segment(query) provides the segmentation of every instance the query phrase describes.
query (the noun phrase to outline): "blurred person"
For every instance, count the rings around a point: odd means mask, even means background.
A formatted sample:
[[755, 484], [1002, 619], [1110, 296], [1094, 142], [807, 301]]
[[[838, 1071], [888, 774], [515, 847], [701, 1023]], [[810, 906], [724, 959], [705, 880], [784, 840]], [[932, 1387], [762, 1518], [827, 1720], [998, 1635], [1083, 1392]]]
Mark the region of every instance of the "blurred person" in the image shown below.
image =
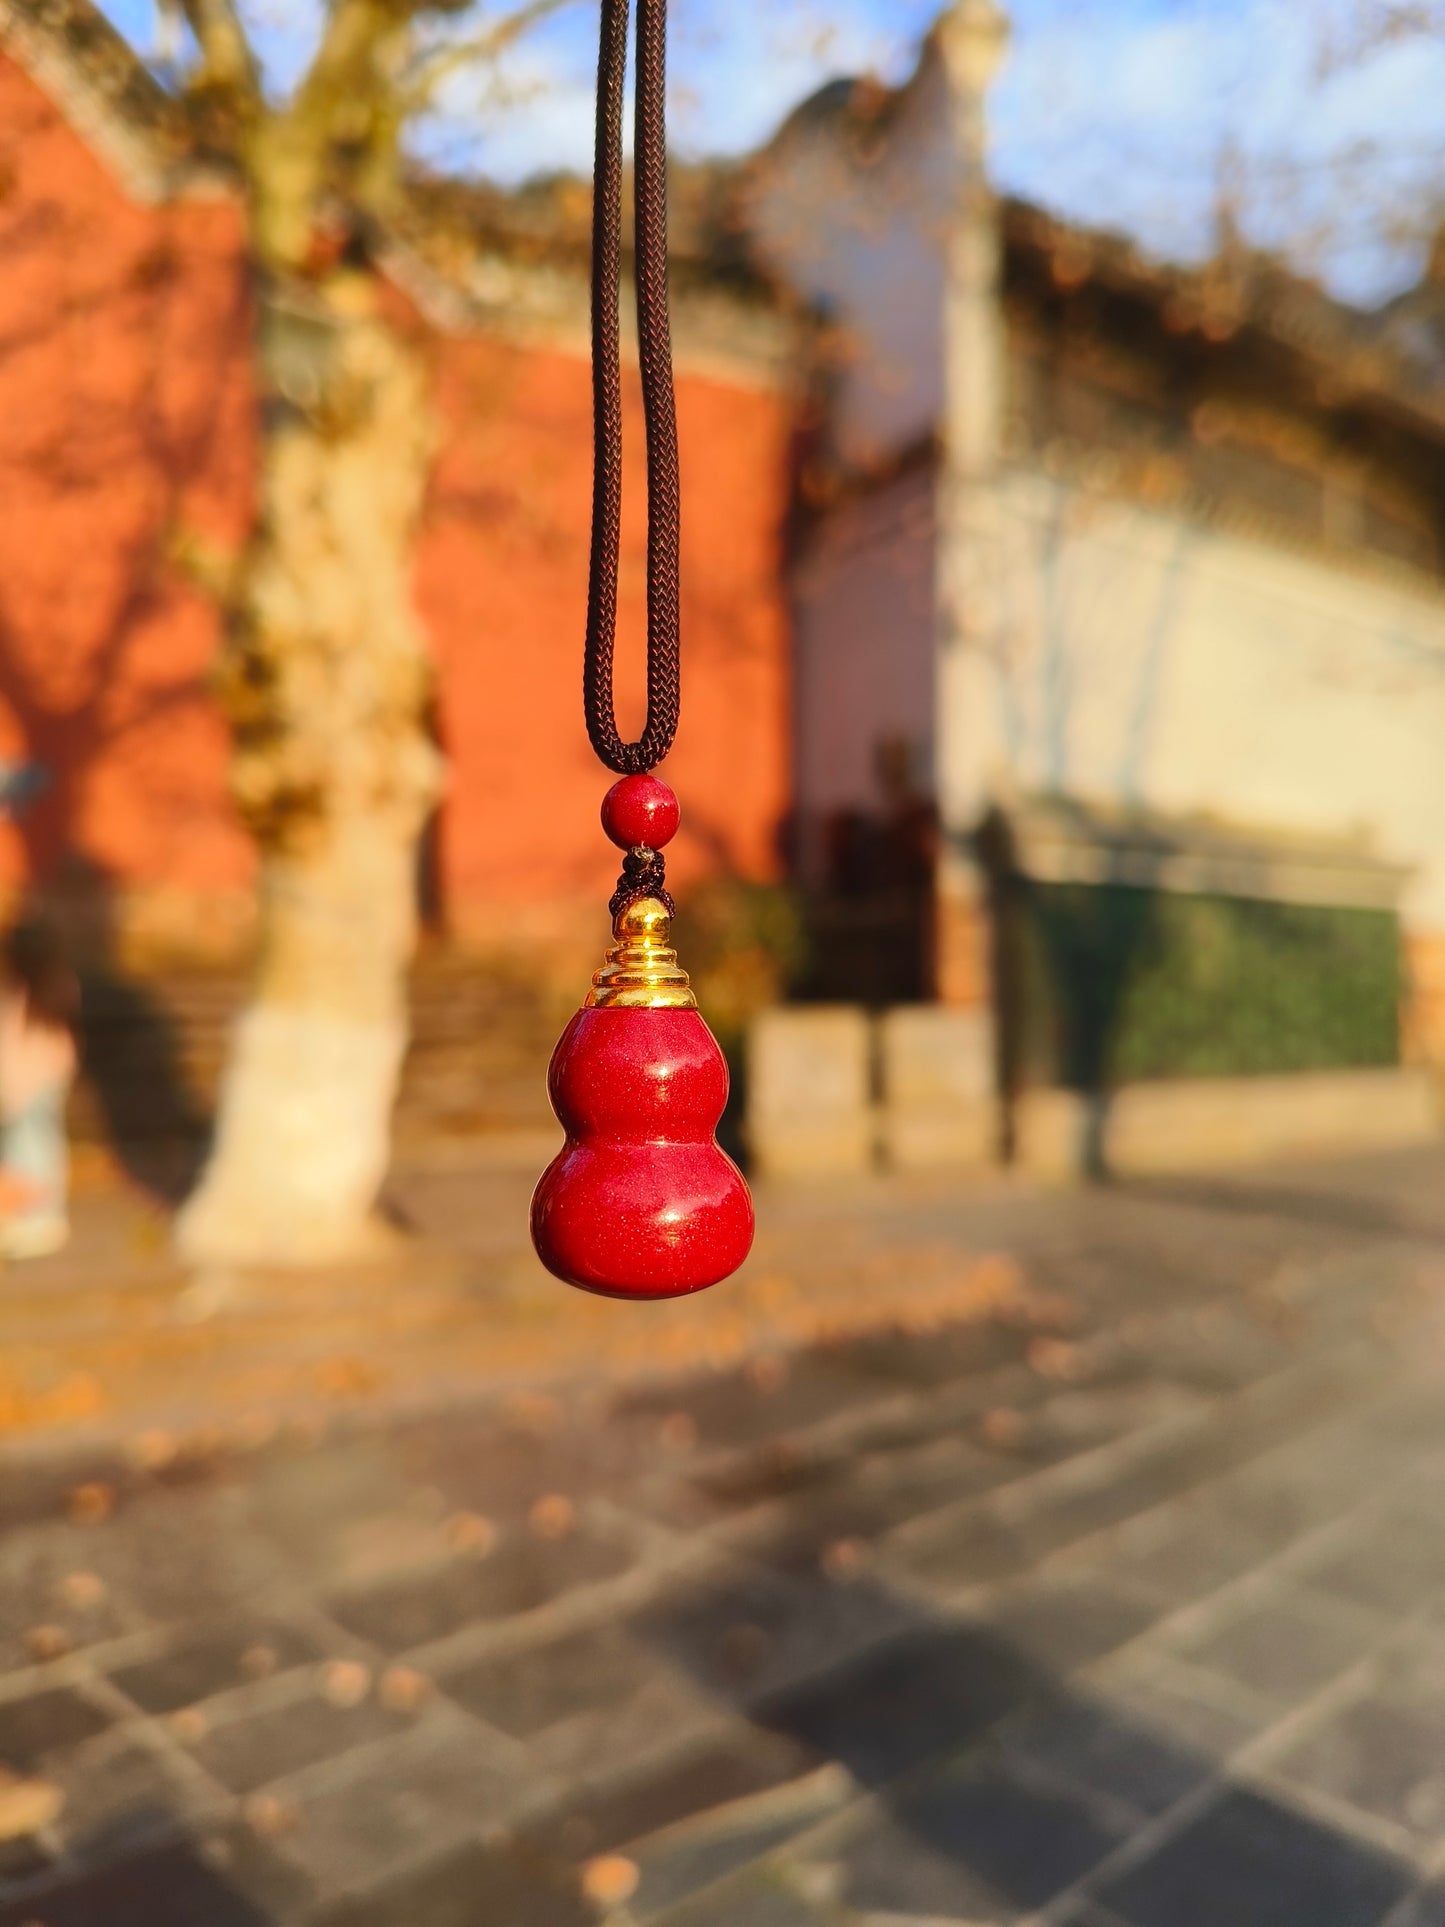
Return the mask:
[[46, 1255], [60, 1249], [68, 1239], [68, 1147], [65, 1128], [65, 1104], [77, 1065], [78, 982], [53, 935], [41, 925], [24, 921], [10, 928], [0, 951], [0, 1258], [16, 1259]]

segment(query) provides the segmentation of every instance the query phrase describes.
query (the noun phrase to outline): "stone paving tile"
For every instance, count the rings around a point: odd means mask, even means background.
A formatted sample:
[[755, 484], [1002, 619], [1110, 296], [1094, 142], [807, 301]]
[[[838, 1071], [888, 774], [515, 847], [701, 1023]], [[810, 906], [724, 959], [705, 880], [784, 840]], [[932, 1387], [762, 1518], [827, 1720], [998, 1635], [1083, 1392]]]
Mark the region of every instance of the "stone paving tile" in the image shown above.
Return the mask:
[[610, 1624], [441, 1674], [441, 1683], [448, 1696], [496, 1728], [519, 1740], [530, 1740], [560, 1722], [585, 1714], [605, 1713], [620, 1706], [647, 1685], [655, 1664], [646, 1650]]
[[1081, 1878], [1120, 1842], [1121, 1832], [1104, 1824], [1083, 1796], [1031, 1784], [993, 1760], [929, 1776], [925, 1784], [887, 1801], [886, 1811], [848, 1839], [838, 1856], [845, 1871], [844, 1899], [860, 1911], [1006, 1922], [1025, 1917]]
[[901, 1386], [932, 1392], [1019, 1361], [1026, 1355], [1029, 1331], [992, 1321], [958, 1326], [941, 1332], [913, 1333], [896, 1330], [864, 1335], [849, 1343], [847, 1353], [849, 1368]]
[[666, 1914], [666, 1927], [822, 1927], [823, 1917], [816, 1909], [766, 1875], [760, 1875], [749, 1881], [732, 1885], [719, 1895], [688, 1903]]
[[1192, 1697], [1158, 1672], [1139, 1670], [1035, 1709], [1011, 1722], [999, 1738], [1007, 1753], [1016, 1753], [1081, 1786], [1112, 1797], [1149, 1816], [1163, 1812], [1217, 1774], [1230, 1756], [1259, 1730], [1258, 1726]]
[[1357, 1411], [1284, 1443], [1270, 1453], [1267, 1464], [1283, 1476], [1296, 1491], [1328, 1490], [1341, 1511], [1353, 1509], [1365, 1501], [1384, 1502], [1396, 1487], [1407, 1488], [1416, 1461], [1412, 1453], [1377, 1435], [1371, 1422], [1399, 1391], [1396, 1372], [1379, 1389], [1385, 1396], [1367, 1397]]
[[1052, 1691], [1052, 1682], [990, 1632], [978, 1628], [941, 1626], [919, 1630], [764, 1705], [758, 1715], [776, 1730], [794, 1735], [824, 1758], [838, 1761], [862, 1783], [879, 1786], [929, 1761], [956, 1751], [1005, 1715]]
[[419, 1868], [384, 1882], [366, 1896], [340, 1901], [310, 1916], [307, 1927], [491, 1927], [596, 1927], [598, 1913], [581, 1898], [574, 1877], [512, 1854], [470, 1843]]
[[30, 1883], [54, 1868], [54, 1857], [41, 1842], [33, 1838], [18, 1838], [0, 1841], [0, 1891], [7, 1892], [22, 1883]]
[[890, 1389], [869, 1372], [852, 1369], [845, 1358], [830, 1358], [825, 1348], [780, 1362], [776, 1374], [744, 1366], [735, 1371], [646, 1389], [618, 1402], [623, 1413], [647, 1413], [660, 1416], [680, 1410], [688, 1412], [703, 1443], [724, 1442], [731, 1448], [746, 1447], [887, 1398]]
[[1429, 1518], [1398, 1510], [1361, 1529], [1350, 1541], [1304, 1569], [1313, 1588], [1368, 1608], [1401, 1613], [1417, 1610], [1445, 1591], [1445, 1536]]
[[1412, 1701], [1398, 1692], [1373, 1694], [1356, 1700], [1285, 1755], [1275, 1768], [1276, 1777], [1325, 1793], [1406, 1828], [1423, 1839], [1445, 1843], [1445, 1700]]
[[527, 1757], [536, 1769], [573, 1788], [595, 1785], [600, 1766], [611, 1782], [654, 1771], [665, 1759], [710, 1748], [753, 1735], [756, 1729], [743, 1714], [724, 1705], [669, 1668], [659, 1666], [640, 1689], [624, 1703], [597, 1713], [580, 1715], [551, 1728], [528, 1745]]
[[94, 1864], [125, 1856], [148, 1844], [192, 1827], [213, 1803], [204, 1786], [185, 1774], [183, 1766], [117, 1728], [61, 1755], [49, 1755], [44, 1762], [46, 1777], [57, 1785], [66, 1799], [57, 1829], [64, 1848]]
[[457, 1558], [444, 1567], [414, 1571], [368, 1588], [335, 1595], [328, 1602], [328, 1611], [346, 1630], [392, 1653], [431, 1643], [467, 1625], [506, 1618], [542, 1606], [572, 1588], [618, 1575], [631, 1564], [632, 1553], [618, 1541], [581, 1529], [554, 1543], [517, 1535], [484, 1558]]
[[1172, 1638], [1168, 1645], [1195, 1668], [1215, 1675], [1286, 1707], [1306, 1697], [1351, 1666], [1380, 1638], [1380, 1628], [1367, 1620], [1327, 1613], [1305, 1594], [1282, 1586], [1242, 1603], [1226, 1622], [1204, 1633]]
[[707, 1505], [711, 1517], [802, 1494], [837, 1489], [847, 1483], [853, 1467], [846, 1457], [805, 1451], [792, 1439], [775, 1440], [738, 1454], [711, 1455], [688, 1476], [688, 1486], [698, 1501]]
[[1160, 1603], [1143, 1600], [1092, 1574], [1063, 1571], [1039, 1575], [1007, 1587], [986, 1610], [987, 1625], [1009, 1648], [1060, 1677], [1095, 1661], [1145, 1632], [1165, 1610]]
[[664, 1910], [768, 1854], [839, 1808], [853, 1793], [847, 1776], [829, 1767], [776, 1790], [710, 1810], [641, 1841], [626, 1844], [626, 1855], [639, 1870], [639, 1884], [632, 1910], [644, 1918]]
[[1193, 1390], [1169, 1383], [1150, 1373], [1141, 1360], [1136, 1378], [1113, 1373], [1108, 1383], [1060, 1391], [1019, 1413], [1018, 1428], [1008, 1447], [1013, 1456], [1032, 1465], [1046, 1465], [1102, 1445], [1131, 1432], [1200, 1414], [1208, 1409], [1209, 1401]]
[[51, 1687], [17, 1699], [0, 1702], [0, 1764], [14, 1773], [28, 1773], [41, 1769], [47, 1756], [67, 1749], [97, 1735], [113, 1723], [114, 1714], [100, 1708], [76, 1690], [66, 1687]]
[[1006, 1460], [974, 1450], [961, 1440], [948, 1440], [904, 1461], [885, 1455], [815, 1467], [808, 1477], [801, 1468], [776, 1478], [776, 1491], [758, 1495], [784, 1500], [784, 1516], [778, 1528], [776, 1551], [796, 1559], [823, 1554], [829, 1546], [843, 1540], [873, 1540], [896, 1527], [939, 1508], [986, 1493], [1006, 1482], [1016, 1471]]
[[61, 1451], [52, 1459], [31, 1459], [25, 1466], [23, 1476], [0, 1479], [0, 1543], [8, 1543], [13, 1535], [31, 1526], [53, 1523], [64, 1518], [78, 1489], [87, 1487], [102, 1494], [112, 1516], [123, 1510], [137, 1493], [151, 1490], [151, 1480], [113, 1446], [103, 1444]]
[[[799, 1829], [794, 1823], [781, 1819], [769, 1825], [760, 1823], [753, 1828], [688, 1844], [665, 1855], [656, 1853], [639, 1867], [641, 1876], [633, 1911], [643, 1920], [670, 1913], [691, 1898], [787, 1843]], [[751, 1917], [734, 1913], [735, 1921]]]
[[660, 1756], [711, 1745], [752, 1728], [724, 1702], [669, 1665], [621, 1626], [609, 1625], [480, 1661], [437, 1669], [435, 1676], [442, 1693], [492, 1728], [525, 1746], [529, 1770], [576, 1787], [590, 1783], [602, 1762], [614, 1780], [645, 1769]]
[[458, 1714], [439, 1707], [412, 1731], [348, 1759], [342, 1775], [310, 1790], [293, 1786], [280, 1795], [290, 1820], [277, 1842], [279, 1852], [307, 1875], [324, 1901], [362, 1891], [467, 1840], [500, 1830], [517, 1820], [539, 1790], [515, 1771], [515, 1761], [490, 1736]]
[[1290, 1348], [1280, 1335], [1265, 1328], [1258, 1319], [1239, 1314], [1232, 1307], [1205, 1306], [1185, 1316], [1158, 1320], [1148, 1335], [1148, 1361], [1150, 1370], [1197, 1392], [1213, 1393], [1239, 1391], [1289, 1362]]
[[897, 1572], [906, 1584], [918, 1584], [944, 1594], [1015, 1579], [1028, 1571], [1040, 1555], [1035, 1542], [1024, 1529], [985, 1514], [954, 1524], [944, 1521], [887, 1548], [885, 1569]]
[[390, 1712], [372, 1698], [352, 1706], [338, 1706], [314, 1692], [298, 1700], [213, 1725], [200, 1738], [186, 1740], [187, 1749], [213, 1778], [235, 1793], [248, 1793], [272, 1781], [375, 1740], [394, 1738], [409, 1725], [410, 1715]]
[[1395, 1449], [1406, 1447], [1412, 1455], [1445, 1453], [1445, 1412], [1433, 1391], [1406, 1395], [1369, 1415], [1363, 1427], [1373, 1437], [1387, 1442]]
[[1436, 1602], [1421, 1613], [1411, 1615], [1388, 1648], [1383, 1663], [1386, 1682], [1403, 1697], [1424, 1699], [1433, 1703], [1445, 1696], [1445, 1602]]
[[320, 1656], [320, 1645], [293, 1627], [270, 1620], [256, 1619], [205, 1632], [201, 1637], [182, 1639], [151, 1657], [118, 1666], [109, 1675], [111, 1682], [145, 1711], [154, 1714], [170, 1713]]
[[[51, 1658], [144, 1630], [154, 1624], [144, 1609], [123, 1587], [97, 1570], [98, 1537], [61, 1524], [26, 1528], [0, 1541], [0, 1675], [43, 1658]], [[84, 1575], [77, 1591], [76, 1575]]]
[[1411, 1888], [1411, 1869], [1372, 1846], [1357, 1842], [1260, 1795], [1235, 1790], [1137, 1866], [1100, 1886], [1099, 1898], [1133, 1927], [1284, 1927], [1374, 1927]]
[[1212, 1491], [1191, 1498], [1165, 1512], [1127, 1523], [1103, 1552], [1089, 1559], [1126, 1585], [1154, 1591], [1181, 1603], [1199, 1598], [1229, 1583], [1285, 1548], [1290, 1535], [1242, 1510], [1235, 1511], [1227, 1498]]
[[797, 1679], [846, 1662], [852, 1654], [917, 1625], [917, 1610], [866, 1573], [835, 1579], [810, 1566], [765, 1570], [751, 1564], [672, 1593], [645, 1609], [628, 1622], [633, 1639], [724, 1702], [756, 1702], [785, 1690]]
[[791, 1735], [770, 1732], [736, 1719], [701, 1745], [668, 1752], [660, 1747], [645, 1769], [609, 1776], [603, 1757], [594, 1761], [592, 1782], [574, 1783], [554, 1811], [528, 1826], [526, 1838], [530, 1848], [545, 1857], [578, 1860], [622, 1848], [703, 1814], [807, 1781], [826, 1762], [818, 1752]]
[[258, 1598], [287, 1577], [284, 1562], [252, 1519], [253, 1494], [238, 1486], [155, 1492], [137, 1499], [124, 1513], [92, 1528], [72, 1529], [56, 1546], [56, 1556], [69, 1561], [69, 1570], [91, 1571], [104, 1582], [110, 1599], [134, 1609], [137, 1619], [156, 1624], [240, 1617], [256, 1610]]
[[1212, 1491], [1212, 1503], [1223, 1508], [1238, 1530], [1247, 1530], [1273, 1551], [1282, 1551], [1293, 1542], [1352, 1511], [1362, 1494], [1352, 1481], [1340, 1478], [1334, 1465], [1318, 1463], [1312, 1456], [1270, 1454], [1262, 1461], [1249, 1466], [1219, 1482]]
[[1445, 1884], [1433, 1883], [1414, 1897], [1401, 1911], [1397, 1919], [1393, 1915], [1387, 1927], [1445, 1927]]
[[301, 1883], [253, 1841], [222, 1835], [172, 1843], [106, 1867], [101, 1871], [0, 1907], [0, 1927], [274, 1927], [305, 1895]]
[[521, 1524], [539, 1499], [562, 1494], [575, 1504], [598, 1493], [625, 1504], [636, 1489], [656, 1476], [660, 1463], [675, 1471], [688, 1457], [671, 1433], [659, 1439], [660, 1422], [654, 1415], [614, 1413], [605, 1402], [593, 1398], [584, 1413], [564, 1411], [543, 1399], [533, 1409], [521, 1404], [514, 1413], [453, 1411], [410, 1421], [393, 1433], [388, 1445], [395, 1464], [416, 1489], [439, 1492], [449, 1508], [477, 1513], [495, 1522]]
[[[1121, 1530], [1118, 1564], [1123, 1579], [1190, 1598], [1237, 1575], [1277, 1548], [1273, 1534], [1256, 1522], [1230, 1518], [1227, 1506], [1207, 1493], [1162, 1515], [1160, 1509], [1228, 1471], [1276, 1437], [1291, 1413], [1291, 1400], [1282, 1400], [1279, 1409], [1222, 1412], [1218, 1426], [1152, 1442], [1149, 1449], [1114, 1468], [1104, 1461], [1091, 1468], [1091, 1479], [1041, 1489], [1034, 1504], [1002, 1519], [981, 1508], [963, 1520], [922, 1521], [918, 1531], [899, 1535], [895, 1552], [903, 1571], [936, 1588], [965, 1587], [1008, 1579], [1079, 1540], [1116, 1528]], [[1123, 1530], [1142, 1514], [1134, 1540]], [[1308, 1401], [1310, 1390], [1304, 1387], [1296, 1402]]]

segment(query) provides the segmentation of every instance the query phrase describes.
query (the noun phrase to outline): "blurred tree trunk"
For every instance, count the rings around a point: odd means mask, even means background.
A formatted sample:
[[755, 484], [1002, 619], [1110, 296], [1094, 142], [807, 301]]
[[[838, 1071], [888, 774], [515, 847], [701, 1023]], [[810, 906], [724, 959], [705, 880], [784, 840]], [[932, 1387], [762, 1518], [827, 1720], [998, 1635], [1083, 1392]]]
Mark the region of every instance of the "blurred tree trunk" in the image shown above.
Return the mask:
[[317, 1263], [359, 1254], [378, 1242], [371, 1211], [388, 1159], [390, 1117], [407, 1040], [406, 972], [415, 941], [417, 837], [438, 790], [438, 759], [425, 724], [430, 671], [412, 604], [413, 543], [433, 447], [425, 370], [409, 345], [386, 322], [374, 273], [341, 269], [307, 280], [270, 271], [260, 292], [261, 492], [259, 525], [234, 587], [220, 685], [235, 736], [234, 793], [260, 849], [259, 961], [251, 1002], [237, 1023], [221, 1094], [216, 1143], [199, 1187], [178, 1219], [178, 1246], [192, 1261]]
[[418, 838], [440, 787], [440, 763], [427, 726], [431, 675], [412, 602], [413, 549], [434, 447], [426, 370], [416, 349], [392, 321], [370, 241], [402, 205], [402, 134], [454, 74], [494, 60], [567, 0], [519, 0], [501, 9], [467, 0], [326, 0], [316, 53], [288, 98], [269, 94], [237, 0], [163, 0], [184, 17], [198, 53], [185, 88], [204, 145], [228, 158], [246, 200], [256, 304], [261, 476], [256, 535], [233, 569], [215, 572], [227, 615], [219, 688], [234, 733], [233, 791], [260, 853], [259, 956], [253, 995], [236, 1028], [222, 1086], [215, 1144], [198, 1188], [176, 1221], [179, 1249], [194, 1262], [316, 1264], [367, 1252], [381, 1240], [372, 1212], [389, 1154], [390, 1118], [408, 1035], [406, 975], [415, 942]]

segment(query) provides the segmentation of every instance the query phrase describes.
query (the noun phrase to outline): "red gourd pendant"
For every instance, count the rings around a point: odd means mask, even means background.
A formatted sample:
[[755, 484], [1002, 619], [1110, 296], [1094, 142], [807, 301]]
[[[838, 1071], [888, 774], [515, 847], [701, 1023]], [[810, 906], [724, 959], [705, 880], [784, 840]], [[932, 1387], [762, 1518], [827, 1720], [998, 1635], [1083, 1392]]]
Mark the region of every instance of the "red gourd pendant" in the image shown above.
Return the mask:
[[753, 1243], [754, 1217], [747, 1182], [714, 1138], [729, 1092], [726, 1060], [699, 1012], [688, 979], [668, 941], [673, 906], [663, 884], [659, 851], [676, 831], [679, 810], [671, 789], [653, 777], [635, 775], [616, 784], [603, 805], [603, 826], [628, 856], [613, 907], [614, 942], [586, 1000], [558, 1042], [549, 1070], [549, 1095], [567, 1141], [538, 1184], [530, 1210], [533, 1244], [542, 1263], [562, 1281], [597, 1294], [624, 1299], [664, 1299], [716, 1285], [740, 1266]]

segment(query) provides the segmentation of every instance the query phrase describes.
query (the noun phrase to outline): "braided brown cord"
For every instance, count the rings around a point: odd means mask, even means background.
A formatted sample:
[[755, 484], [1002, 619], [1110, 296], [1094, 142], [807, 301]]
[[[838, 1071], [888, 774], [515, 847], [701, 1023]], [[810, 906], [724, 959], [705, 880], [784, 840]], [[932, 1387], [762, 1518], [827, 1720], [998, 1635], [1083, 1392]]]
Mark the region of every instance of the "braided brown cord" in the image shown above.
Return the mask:
[[602, 0], [592, 246], [594, 481], [587, 633], [584, 663], [584, 707], [589, 738], [602, 763], [622, 775], [644, 773], [664, 759], [673, 744], [679, 716], [679, 584], [680, 488], [667, 286], [666, 0], [639, 0], [635, 154], [635, 262], [640, 363], [646, 431], [649, 515], [648, 576], [647, 720], [641, 738], [624, 744], [616, 725], [613, 685], [622, 486], [622, 427], [619, 308], [623, 101], [627, 59], [629, 0]]

